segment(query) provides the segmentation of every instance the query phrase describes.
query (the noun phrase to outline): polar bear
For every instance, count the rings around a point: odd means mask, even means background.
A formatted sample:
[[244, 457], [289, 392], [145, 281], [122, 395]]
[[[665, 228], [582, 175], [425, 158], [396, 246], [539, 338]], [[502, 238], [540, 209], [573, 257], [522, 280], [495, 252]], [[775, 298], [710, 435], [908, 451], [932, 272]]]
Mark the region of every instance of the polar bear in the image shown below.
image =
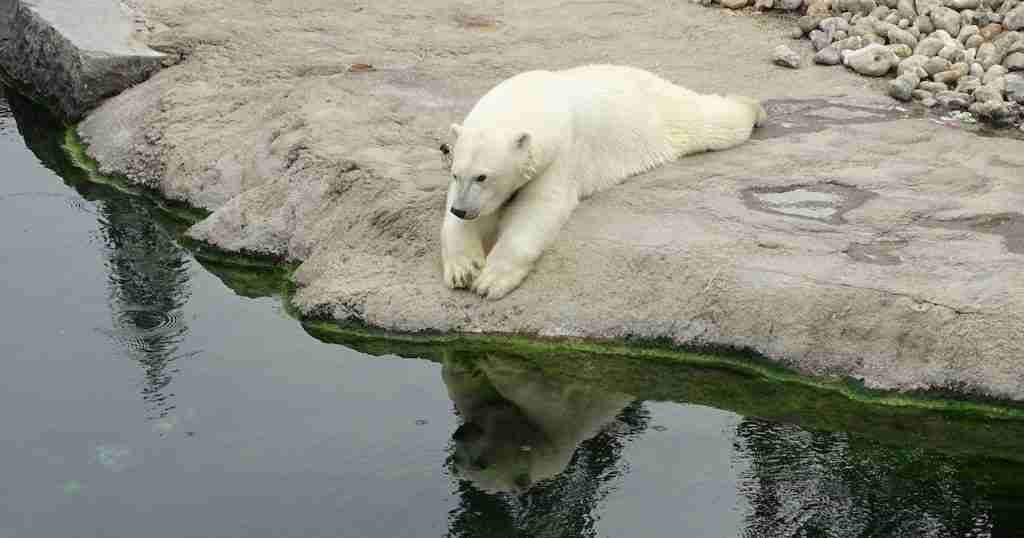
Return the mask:
[[468, 288], [490, 299], [501, 299], [518, 286], [559, 232], [581, 199], [683, 155], [733, 147], [749, 139], [753, 129], [767, 119], [758, 100], [736, 96], [702, 95], [669, 82], [647, 71], [626, 66], [590, 65], [559, 71], [532, 71], [518, 74], [498, 84], [481, 98], [461, 123], [450, 126], [456, 139], [451, 154], [451, 177], [441, 234], [444, 280], [450, 288]]

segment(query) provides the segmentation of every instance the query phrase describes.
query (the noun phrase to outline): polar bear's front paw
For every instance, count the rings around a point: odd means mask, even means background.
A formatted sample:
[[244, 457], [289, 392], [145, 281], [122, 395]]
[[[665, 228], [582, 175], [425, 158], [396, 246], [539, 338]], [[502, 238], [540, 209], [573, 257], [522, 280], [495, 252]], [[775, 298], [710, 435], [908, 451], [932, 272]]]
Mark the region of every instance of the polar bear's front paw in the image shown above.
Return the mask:
[[517, 287], [522, 282], [529, 272], [529, 267], [522, 267], [509, 264], [500, 264], [488, 263], [473, 284], [473, 290], [480, 295], [492, 300], [501, 299]]
[[444, 260], [444, 278], [447, 285], [452, 289], [467, 288], [471, 286], [480, 273], [484, 263], [483, 258], [475, 258], [468, 256], [454, 256]]

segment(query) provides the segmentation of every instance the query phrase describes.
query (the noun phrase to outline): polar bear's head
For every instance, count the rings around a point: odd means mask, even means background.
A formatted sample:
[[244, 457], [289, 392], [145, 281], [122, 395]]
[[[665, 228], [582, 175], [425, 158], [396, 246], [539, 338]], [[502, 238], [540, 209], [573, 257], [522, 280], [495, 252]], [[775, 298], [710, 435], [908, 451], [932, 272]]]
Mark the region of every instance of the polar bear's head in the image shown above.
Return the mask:
[[510, 132], [497, 129], [470, 129], [454, 124], [450, 127], [457, 138], [453, 152], [451, 169], [454, 192], [450, 210], [457, 217], [468, 220], [495, 212], [535, 175], [535, 165], [531, 150], [531, 135], [525, 132]]

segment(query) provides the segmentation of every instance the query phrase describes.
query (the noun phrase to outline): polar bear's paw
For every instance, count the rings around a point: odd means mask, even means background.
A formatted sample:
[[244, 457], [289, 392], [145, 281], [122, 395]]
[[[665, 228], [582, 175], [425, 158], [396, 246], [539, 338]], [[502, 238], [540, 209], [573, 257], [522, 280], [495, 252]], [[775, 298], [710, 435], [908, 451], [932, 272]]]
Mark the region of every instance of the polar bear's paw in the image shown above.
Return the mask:
[[493, 300], [501, 299], [516, 288], [525, 278], [529, 272], [529, 267], [521, 267], [516, 265], [501, 263], [497, 264], [488, 263], [473, 284], [473, 291], [484, 297]]
[[444, 262], [444, 279], [449, 288], [453, 289], [466, 288], [471, 287], [484, 266], [484, 260], [481, 258], [475, 258], [463, 255], [446, 258]]

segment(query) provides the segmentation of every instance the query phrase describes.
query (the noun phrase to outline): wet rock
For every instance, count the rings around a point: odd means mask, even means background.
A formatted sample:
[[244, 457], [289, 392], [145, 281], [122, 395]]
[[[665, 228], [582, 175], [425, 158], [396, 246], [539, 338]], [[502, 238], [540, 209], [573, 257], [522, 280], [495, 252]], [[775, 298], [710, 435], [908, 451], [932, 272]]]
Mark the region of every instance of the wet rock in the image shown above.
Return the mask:
[[934, 93], [946, 92], [950, 89], [946, 84], [937, 82], [929, 81], [922, 81], [920, 85], [920, 89]]
[[937, 73], [949, 70], [951, 67], [952, 63], [944, 58], [934, 57], [928, 59], [922, 66], [929, 75], [934, 75]]
[[814, 49], [819, 51], [831, 44], [831, 38], [824, 32], [820, 30], [815, 30], [810, 33], [810, 40]]
[[956, 109], [966, 109], [969, 105], [971, 101], [969, 95], [964, 93], [952, 91], [944, 91], [935, 93], [935, 99], [943, 106]]
[[889, 81], [888, 90], [889, 95], [896, 99], [903, 101], [909, 101], [912, 97], [912, 93], [916, 88], [920, 81], [915, 75], [908, 73]]
[[1019, 104], [1024, 104], [1024, 74], [1011, 73], [1005, 76], [1005, 90], [1006, 98], [1009, 100]]
[[931, 9], [930, 16], [933, 24], [936, 30], [944, 30], [951, 35], [957, 35], [960, 30], [961, 22], [959, 13], [951, 9], [941, 6]]
[[1002, 65], [1012, 71], [1024, 71], [1024, 52], [1014, 52], [1014, 53], [1007, 55]]
[[934, 37], [927, 37], [927, 38], [920, 40], [914, 51], [914, 55], [918, 55], [922, 56], [931, 57], [935, 56], [944, 48], [945, 44], [941, 39]]
[[773, 51], [772, 56], [773, 62], [778, 65], [794, 69], [801, 67], [801, 57], [789, 47], [785, 45], [778, 45]]
[[842, 51], [843, 64], [863, 75], [870, 76], [882, 76], [889, 72], [897, 63], [898, 59], [894, 53], [884, 46], [876, 44], [872, 44], [861, 49], [853, 51]]
[[919, 41], [909, 32], [898, 27], [893, 27], [888, 29], [887, 36], [890, 42], [894, 44], [902, 44], [906, 45], [912, 49], [916, 47]]
[[1004, 27], [1009, 30], [1015, 30], [1024, 29], [1024, 4], [1020, 4], [1015, 8], [1004, 16], [1003, 23]]
[[835, 45], [831, 45], [817, 52], [813, 58], [814, 63], [822, 65], [837, 65], [841, 63], [841, 52], [837, 49]]

